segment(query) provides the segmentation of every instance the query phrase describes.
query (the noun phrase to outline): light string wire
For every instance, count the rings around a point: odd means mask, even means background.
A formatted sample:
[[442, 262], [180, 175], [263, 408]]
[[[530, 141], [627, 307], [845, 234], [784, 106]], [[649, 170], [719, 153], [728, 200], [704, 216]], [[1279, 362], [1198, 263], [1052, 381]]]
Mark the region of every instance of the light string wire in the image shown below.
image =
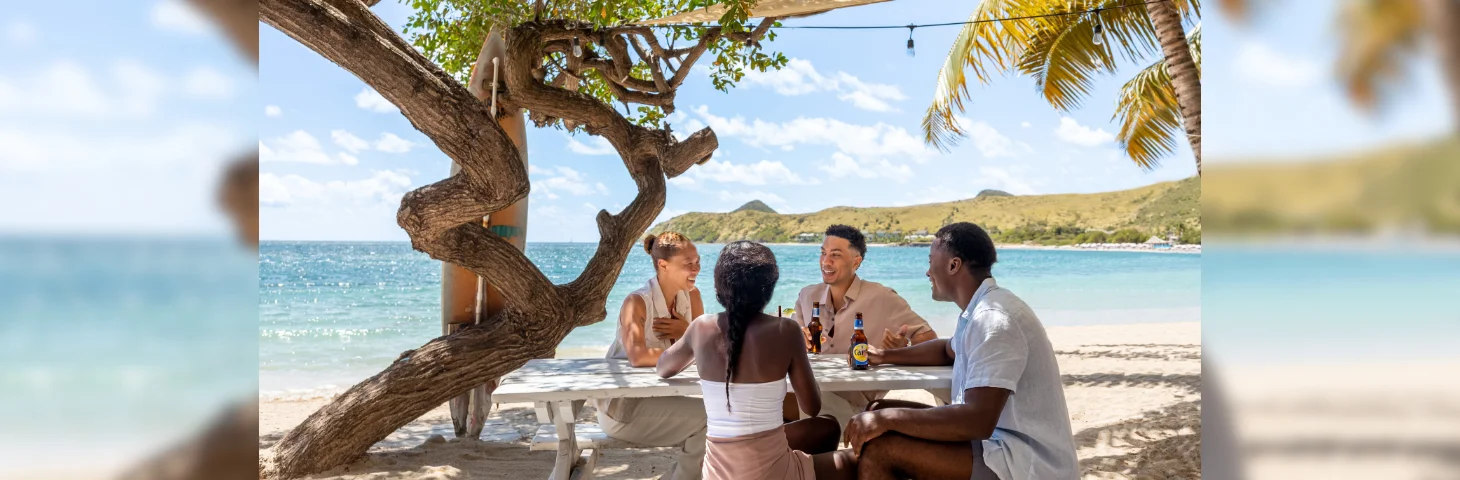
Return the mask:
[[[1066, 16], [1083, 15], [1105, 11], [1149, 5], [1174, 0], [1149, 0], [1142, 2], [1095, 8], [1090, 10], [1074, 11], [1016, 17], [998, 18], [929, 24], [881, 25], [846, 26], [824, 25], [788, 26], [773, 27], [779, 29], [883, 29], [922, 28], [1002, 22]], [[660, 24], [628, 24], [627, 26], [662, 28], [711, 27], [717, 26], [700, 22], [694, 23]], [[757, 28], [759, 24], [745, 26], [747, 30]]]

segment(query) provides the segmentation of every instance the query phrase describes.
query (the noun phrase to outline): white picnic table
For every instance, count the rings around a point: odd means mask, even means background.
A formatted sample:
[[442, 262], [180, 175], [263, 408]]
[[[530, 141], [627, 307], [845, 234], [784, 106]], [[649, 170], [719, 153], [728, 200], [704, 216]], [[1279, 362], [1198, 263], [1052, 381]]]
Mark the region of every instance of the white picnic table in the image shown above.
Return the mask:
[[[540, 426], [530, 448], [537, 450], [557, 450], [557, 456], [551, 480], [591, 479], [602, 448], [633, 446], [609, 438], [595, 425], [577, 425], [574, 419], [587, 400], [615, 398], [638, 398], [700, 395], [699, 377], [695, 365], [669, 380], [660, 378], [653, 367], [639, 368], [630, 366], [626, 360], [608, 359], [542, 359], [529, 361], [524, 367], [504, 377], [493, 394], [493, 401], [506, 403], [533, 402]], [[915, 389], [948, 389], [951, 384], [952, 368], [947, 366], [919, 367], [884, 365], [861, 371], [849, 369], [845, 355], [811, 355], [811, 362], [818, 384], [823, 392]]]

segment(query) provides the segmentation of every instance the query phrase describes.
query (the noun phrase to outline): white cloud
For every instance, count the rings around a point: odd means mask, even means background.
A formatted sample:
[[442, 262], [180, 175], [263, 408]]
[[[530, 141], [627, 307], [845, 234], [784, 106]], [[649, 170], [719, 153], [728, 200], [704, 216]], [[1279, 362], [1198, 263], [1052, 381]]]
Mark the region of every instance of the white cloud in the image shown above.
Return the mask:
[[236, 89], [233, 79], [210, 67], [198, 67], [189, 72], [184, 80], [184, 89], [186, 93], [195, 97], [218, 99], [227, 99], [233, 96]]
[[379, 113], [384, 113], [397, 112], [398, 108], [376, 91], [366, 86], [363, 90], [354, 97], [357, 106], [363, 109]]
[[358, 180], [339, 180], [320, 182], [299, 175], [291, 174], [281, 176], [273, 173], [261, 173], [259, 180], [259, 200], [262, 207], [319, 207], [347, 205], [398, 204], [401, 198], [410, 188], [412, 181], [404, 171], [375, 171], [371, 177]]
[[587, 144], [579, 141], [572, 136], [567, 136], [568, 143], [567, 148], [573, 152], [582, 155], [615, 155], [617, 152], [609, 142], [605, 138], [597, 136], [588, 136]]
[[779, 94], [792, 96], [810, 93], [820, 90], [836, 90], [836, 85], [835, 81], [819, 74], [809, 61], [797, 58], [791, 58], [786, 66], [780, 69], [766, 72], [761, 72], [750, 69], [745, 70], [744, 80], [748, 85], [762, 86], [770, 88]]
[[961, 125], [968, 125], [965, 129], [976, 147], [985, 158], [1015, 157], [1014, 142], [983, 121], [970, 122], [967, 118], [959, 117], [955, 120]]
[[817, 167], [835, 177], [855, 176], [868, 179], [879, 178], [889, 179], [901, 183], [905, 183], [913, 176], [910, 167], [904, 164], [899, 165], [893, 164], [885, 159], [858, 160], [839, 152], [834, 152], [832, 156], [831, 162]]
[[1011, 169], [986, 166], [979, 168], [982, 179], [991, 181], [990, 187], [1008, 192], [1017, 195], [1028, 195], [1038, 193], [1027, 180], [1017, 177], [1015, 173], [1022, 173], [1023, 169], [1018, 167]]
[[664, 222], [683, 214], [688, 213], [686, 210], [683, 210], [664, 208], [653, 223], [656, 225]]
[[840, 71], [833, 75], [824, 75], [817, 71], [810, 61], [793, 57], [782, 69], [766, 72], [746, 70], [744, 80], [747, 85], [767, 87], [779, 94], [790, 96], [802, 95], [820, 91], [829, 92], [838, 92], [838, 99], [849, 102], [858, 108], [879, 112], [888, 112], [897, 111], [887, 102], [905, 100], [906, 97], [896, 85], [868, 83], [862, 81], [856, 76]]
[[376, 140], [374, 145], [377, 150], [389, 153], [405, 153], [415, 146], [415, 143], [400, 137], [394, 134], [386, 132], [381, 134], [380, 138]]
[[353, 153], [358, 153], [369, 148], [370, 143], [362, 139], [343, 129], [331, 130], [331, 138], [335, 144]]
[[275, 105], [266, 105], [264, 111], [265, 115], [269, 117], [277, 117], [282, 116], [282, 110], [279, 106]]
[[1111, 143], [1115, 140], [1112, 134], [1101, 129], [1094, 129], [1081, 125], [1074, 119], [1070, 117], [1062, 117], [1059, 126], [1053, 131], [1060, 140], [1076, 145], [1086, 147], [1093, 147]]
[[247, 145], [247, 141], [236, 131], [216, 125], [190, 123], [168, 128], [158, 128], [159, 132], [137, 134], [124, 132], [115, 134], [78, 127], [75, 132], [0, 126], [0, 172], [41, 172], [108, 171], [112, 169], [142, 166], [168, 166], [217, 164], [239, 153], [240, 145]]
[[893, 202], [895, 206], [906, 206], [950, 202], [970, 198], [976, 195], [976, 192], [969, 192], [961, 190], [957, 190], [939, 185], [921, 188], [909, 193], [905, 195], [905, 199]]
[[333, 156], [327, 154], [318, 140], [308, 133], [302, 130], [297, 130], [289, 134], [276, 138], [268, 143], [260, 141], [260, 162], [281, 162], [304, 163], [322, 165], [358, 165], [358, 159], [343, 152]]
[[[816, 185], [821, 183], [815, 178], [808, 180], [793, 172], [781, 162], [764, 160], [751, 164], [740, 164], [710, 160], [704, 164], [691, 167], [687, 174], [693, 179], [685, 179], [692, 183], [697, 180], [754, 185], [780, 184], [789, 185]], [[686, 178], [682, 176], [670, 181]]]
[[555, 167], [551, 170], [530, 166], [529, 175], [544, 176], [548, 177], [531, 180], [531, 193], [550, 200], [559, 198], [559, 194], [567, 194], [575, 196], [584, 196], [596, 194], [608, 195], [609, 191], [604, 183], [598, 182], [591, 185], [585, 175], [571, 168], [562, 166]]
[[1273, 87], [1303, 87], [1315, 85], [1322, 76], [1320, 65], [1314, 60], [1286, 55], [1275, 50], [1269, 44], [1253, 41], [1242, 43], [1237, 56], [1237, 70], [1240, 76], [1251, 83]]
[[747, 123], [742, 117], [729, 118], [716, 116], [710, 113], [707, 106], [702, 105], [694, 110], [722, 138], [736, 137], [748, 145], [764, 148], [790, 146], [803, 144], [832, 146], [842, 153], [866, 161], [881, 159], [911, 160], [920, 164], [938, 155], [936, 151], [926, 147], [920, 138], [911, 134], [904, 128], [881, 123], [873, 125], [853, 125], [835, 119], [802, 117], [783, 123], [767, 122], [757, 119]]
[[889, 112], [898, 111], [886, 101], [899, 101], [907, 99], [897, 86], [893, 85], [866, 83], [851, 75], [844, 72], [838, 72], [838, 80], [841, 86], [842, 94], [838, 95], [839, 99], [850, 102], [855, 106], [862, 109], [879, 112]]
[[702, 191], [704, 188], [702, 184], [690, 176], [681, 175], [677, 177], [668, 179], [667, 182], [670, 184], [686, 190], [695, 191]]
[[1030, 122], [1026, 121], [1022, 122], [1021, 123], [1021, 127], [1025, 128], [1029, 128], [1032, 126]]
[[83, 64], [67, 60], [59, 60], [25, 77], [0, 77], [0, 113], [17, 113], [32, 117], [79, 119], [149, 118], [156, 111], [162, 95], [166, 90], [166, 80], [152, 69], [134, 61], [122, 60], [113, 63], [108, 76], [99, 78]]
[[779, 210], [784, 208], [788, 205], [785, 199], [774, 193], [759, 191], [733, 191], [721, 190], [718, 194], [719, 200], [742, 204], [754, 200], [759, 200]]
[[150, 19], [153, 26], [161, 30], [192, 35], [199, 35], [209, 33], [213, 28], [213, 24], [195, 8], [181, 0], [162, 0], [153, 4], [150, 14]]
[[10, 44], [21, 46], [28, 46], [34, 44], [38, 37], [36, 29], [29, 23], [17, 20], [9, 23], [5, 29], [5, 37]]

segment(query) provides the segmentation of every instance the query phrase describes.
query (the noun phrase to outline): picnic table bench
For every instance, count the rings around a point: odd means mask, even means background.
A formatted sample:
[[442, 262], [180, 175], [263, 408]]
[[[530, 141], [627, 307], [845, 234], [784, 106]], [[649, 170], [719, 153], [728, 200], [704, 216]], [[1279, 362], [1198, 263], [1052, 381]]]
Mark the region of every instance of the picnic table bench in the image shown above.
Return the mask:
[[[590, 480], [602, 449], [639, 447], [633, 444], [608, 437], [596, 424], [578, 424], [575, 419], [585, 403], [592, 399], [688, 396], [701, 394], [696, 366], [692, 366], [672, 379], [661, 379], [652, 367], [638, 368], [630, 366], [626, 360], [610, 359], [543, 359], [529, 361], [524, 367], [504, 377], [493, 394], [494, 402], [532, 402], [540, 425], [530, 444], [530, 450], [556, 450], [557, 454], [551, 480]], [[951, 385], [952, 367], [915, 367], [884, 365], [862, 371], [850, 370], [844, 355], [811, 355], [811, 366], [822, 392], [918, 389], [946, 389]]]

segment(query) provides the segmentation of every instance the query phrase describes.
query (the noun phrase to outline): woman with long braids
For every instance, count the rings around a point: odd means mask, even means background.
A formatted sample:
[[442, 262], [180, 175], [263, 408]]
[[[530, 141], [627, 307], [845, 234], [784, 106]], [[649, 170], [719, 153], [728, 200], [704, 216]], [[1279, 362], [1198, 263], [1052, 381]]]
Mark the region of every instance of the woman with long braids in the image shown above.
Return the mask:
[[782, 407], [789, 378], [801, 410], [813, 414], [820, 412], [820, 393], [814, 378], [799, 325], [791, 320], [762, 313], [772, 296], [779, 274], [771, 249], [757, 243], [742, 241], [732, 243], [723, 248], [714, 271], [716, 298], [726, 312], [701, 316], [690, 324], [683, 338], [662, 353], [656, 367], [662, 377], [669, 378], [697, 363], [707, 420], [707, 446], [703, 472], [705, 479], [768, 480], [851, 478], [851, 465], [839, 464], [834, 452], [840, 435], [839, 422], [828, 416], [818, 416], [783, 424]]

